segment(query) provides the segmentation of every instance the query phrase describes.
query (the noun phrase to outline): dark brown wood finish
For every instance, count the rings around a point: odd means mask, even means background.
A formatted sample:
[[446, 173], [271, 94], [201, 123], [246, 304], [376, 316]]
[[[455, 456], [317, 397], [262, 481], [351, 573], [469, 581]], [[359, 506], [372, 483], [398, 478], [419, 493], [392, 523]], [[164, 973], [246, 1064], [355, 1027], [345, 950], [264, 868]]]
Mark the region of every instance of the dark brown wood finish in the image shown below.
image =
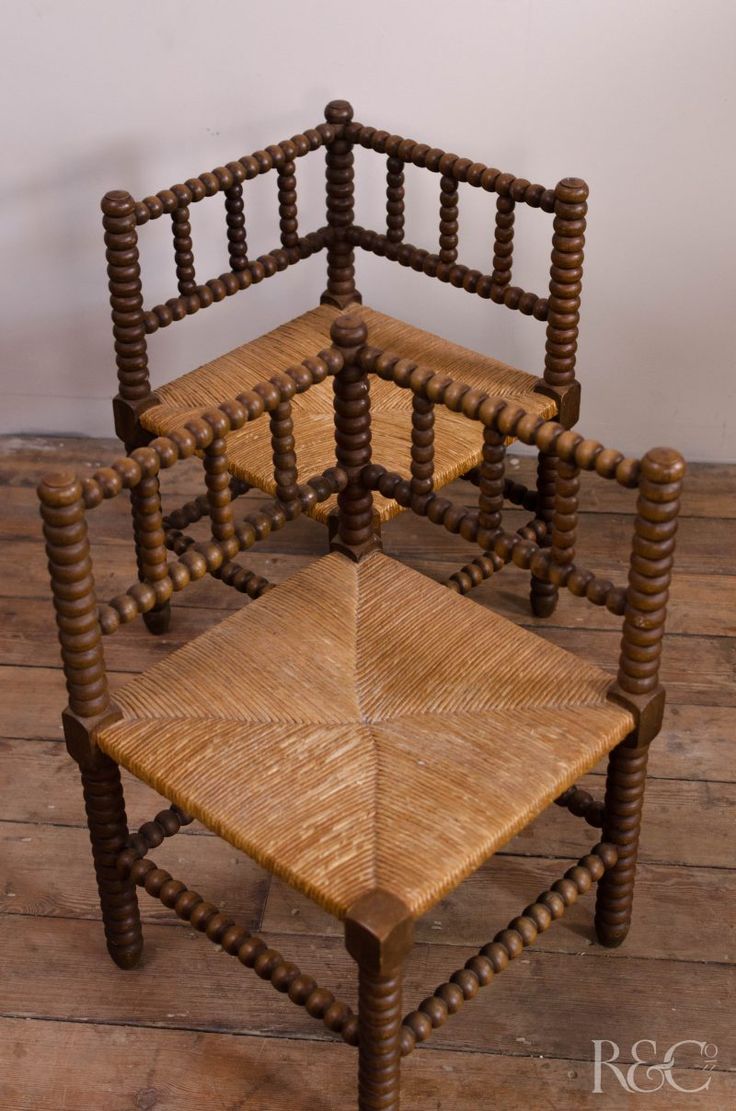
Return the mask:
[[164, 533], [157, 457], [148, 449], [137, 449], [139, 457], [145, 459], [154, 473], [144, 475], [139, 483], [131, 489], [131, 504], [133, 523], [133, 530], [139, 577], [142, 586], [141, 595], [149, 595], [152, 587], [155, 597], [152, 604], [143, 614], [145, 624], [154, 635], [161, 635], [168, 630], [170, 623], [170, 599], [172, 590], [167, 571], [167, 557]]
[[276, 483], [276, 497], [288, 505], [298, 502], [297, 466], [291, 409], [291, 404], [289, 400], [281, 402], [270, 416], [270, 422], [274, 468], [274, 475]]
[[230, 267], [232, 272], [239, 273], [246, 269], [248, 257], [247, 252], [247, 241], [246, 224], [244, 212], [243, 187], [239, 181], [235, 181], [225, 192], [225, 200], [227, 235]]
[[188, 206], [183, 206], [175, 209], [171, 214], [177, 281], [179, 293], [183, 296], [188, 296], [196, 291], [196, 285], [191, 227]]
[[119, 391], [119, 399], [129, 405], [119, 405], [115, 412], [117, 433], [124, 442], [129, 442], [132, 437], [132, 424], [124, 422], [123, 413], [136, 414], [135, 404], [144, 401], [150, 396], [146, 336], [137, 235], [135, 203], [129, 193], [118, 190], [108, 192], [102, 200], [103, 222]]
[[[569, 429], [577, 422], [579, 407], [579, 392], [575, 378], [575, 373], [587, 208], [588, 186], [580, 178], [565, 178], [555, 187], [553, 247], [551, 261], [544, 374], [540, 391], [557, 397], [561, 422]], [[555, 510], [556, 462], [554, 457], [539, 455], [537, 486], [537, 516], [550, 532]], [[551, 615], [557, 603], [557, 589], [531, 576], [531, 603], [534, 614], [545, 617]]]
[[458, 218], [458, 182], [451, 176], [443, 174], [440, 180], [440, 194], [439, 257], [442, 263], [454, 263], [457, 259], [458, 231], [459, 227]]
[[575, 371], [586, 224], [588, 188], [585, 182], [577, 178], [565, 178], [555, 187], [553, 247], [550, 276], [544, 380], [546, 385], [553, 388], [569, 387], [575, 378]]
[[631, 556], [618, 675], [611, 697], [631, 705], [638, 719], [636, 732], [610, 755], [603, 815], [603, 835], [618, 847], [618, 861], [599, 890], [596, 911], [596, 929], [599, 940], [610, 948], [622, 944], [630, 927], [649, 745], [661, 728], [665, 694], [659, 683], [659, 671], [684, 468], [682, 457], [669, 449], [654, 449], [642, 459], [633, 548]]
[[504, 437], [493, 428], [483, 427], [483, 457], [478, 476], [479, 496], [479, 527], [493, 533], [501, 527], [504, 496], [505, 446]]
[[513, 251], [513, 232], [515, 217], [515, 202], [510, 196], [502, 195], [497, 198], [494, 250], [492, 278], [495, 284], [502, 286], [508, 285], [511, 280], [511, 275]]
[[[321, 300], [342, 308], [361, 300], [354, 283], [354, 248], [358, 246], [547, 323], [545, 366], [538, 390], [556, 399], [562, 424], [570, 428], [578, 418], [579, 392], [575, 371], [588, 186], [578, 178], [564, 178], [553, 190], [457, 155], [353, 121], [353, 109], [347, 101], [337, 100], [327, 104], [324, 123], [137, 202], [123, 191], [106, 194], [103, 208], [120, 389], [115, 401], [116, 429], [129, 450], [149, 439], [137, 421], [140, 411], [152, 402], [147, 369], [146, 336], [271, 276], [326, 246], [329, 282]], [[555, 216], [549, 295], [545, 298], [511, 285], [515, 213], [520, 204], [541, 209]], [[173, 225], [178, 295], [146, 312], [143, 308], [137, 247], [137, 227], [168, 213]], [[485, 275], [458, 262], [458, 204], [460, 183], [497, 194], [492, 272]], [[437, 254], [404, 243], [404, 168], [407, 162], [440, 176], [440, 239]], [[191, 204], [224, 193], [230, 271], [201, 285], [196, 282], [189, 212]], [[272, 169], [277, 177], [281, 246], [256, 260], [247, 257], [242, 184]], [[354, 226], [354, 143], [386, 156], [386, 231], [383, 235]], [[296, 160], [322, 147], [326, 153], [327, 225], [301, 238], [298, 229], [296, 199]], [[541, 453], [537, 483], [535, 535], [543, 546], [551, 545], [556, 483], [556, 459]], [[556, 604], [557, 586], [532, 576], [531, 603], [536, 616], [550, 616]], [[479, 567], [476, 559], [457, 573], [465, 589], [471, 589], [492, 572], [493, 559]], [[166, 603], [146, 613], [146, 624], [157, 633], [169, 627]], [[527, 504], [532, 502], [531, 491], [524, 492]]]
[[296, 153], [296, 147], [292, 152], [292, 143], [284, 152], [286, 159], [280, 166], [277, 176], [277, 184], [279, 207], [279, 218], [282, 246], [287, 249], [292, 250], [297, 248], [299, 240], [297, 210], [296, 171], [296, 165], [293, 159]]
[[117, 853], [114, 863], [117, 873], [125, 882], [140, 886], [150, 895], [159, 899], [179, 917], [246, 967], [253, 969], [261, 979], [269, 981], [278, 992], [285, 994], [296, 1005], [304, 1008], [309, 1015], [323, 1022], [327, 1029], [341, 1036], [346, 1043], [354, 1046], [358, 1044], [358, 1020], [351, 1008], [337, 1000], [332, 992], [319, 987], [313, 978], [303, 973], [295, 963], [286, 960], [259, 936], [236, 924], [230, 916], [218, 911], [217, 907], [146, 857], [148, 853], [193, 820], [178, 807], [172, 805], [140, 828]]
[[[177, 1108], [196, 1097], [208, 1111], [219, 1111], [224, 1099], [303, 1109], [352, 1106], [355, 1059], [341, 1045], [319, 1040], [322, 1026], [267, 991], [250, 991], [219, 952], [192, 953], [193, 940], [158, 899], [140, 898], [156, 970], [129, 977], [103, 958], [93, 873], [86, 858], [75, 768], [60, 753], [54, 717], [64, 684], [42, 638], [44, 555], [38, 542], [32, 483], [45, 468], [75, 464], [90, 474], [97, 460], [115, 458], [112, 441], [34, 438], [5, 444], [2, 458], [8, 569], [23, 564], [24, 576], [7, 575], [4, 606], [5, 822], [0, 884], [5, 938], [4, 1014], [2, 1036], [5, 1093], [11, 1105], [56, 1109], [62, 1088], [71, 1107], [97, 1111], [113, 1089], [123, 1105], [152, 1099]], [[406, 1106], [476, 1107], [488, 1100], [518, 1111], [540, 1098], [593, 1108], [591, 1026], [600, 1023], [623, 1046], [641, 1029], [658, 1029], [657, 999], [670, 994], [681, 1002], [662, 1028], [662, 1037], [697, 1028], [724, 1048], [728, 1043], [732, 948], [723, 932], [734, 888], [727, 816], [734, 797], [729, 753], [732, 639], [728, 621], [734, 468], [693, 465], [684, 491], [668, 629], [662, 674], [671, 695], [661, 741], [652, 746], [633, 926], [625, 944], [600, 961], [593, 946], [582, 964], [580, 938], [588, 930], [590, 901], [581, 899], [515, 963], [515, 982], [499, 982], [494, 996], [480, 990], [467, 1015], [436, 1030], [401, 1079]], [[574, 857], [587, 834], [566, 814], [554, 807], [418, 925], [418, 951], [405, 976], [405, 1007], [412, 1007], [455, 966], [451, 949], [494, 936], [483, 924], [483, 907], [498, 903], [501, 926], [555, 875], [549, 856]], [[304, 967], [312, 967], [332, 990], [351, 978], [334, 921], [277, 881], [268, 888], [261, 872], [207, 836], [182, 836], [161, 863], [172, 871], [176, 857], [185, 857], [191, 885], [226, 903], [226, 911]], [[581, 473], [581, 530], [588, 548], [607, 563], [619, 562], [618, 538], [628, 531], [630, 491]], [[545, 635], [583, 657], [605, 662], [616, 636], [607, 613], [577, 605], [568, 593]], [[436, 579], [449, 572], [458, 540], [446, 534], [427, 545], [426, 523], [406, 513], [390, 528], [390, 549]], [[101, 510], [95, 523], [96, 566], [117, 578], [129, 571], [127, 512], [121, 496]], [[305, 521], [264, 541], [259, 569], [275, 563], [278, 578], [323, 553], [319, 529]], [[172, 645], [224, 616], [241, 601], [210, 581], [184, 596]], [[132, 630], [104, 642], [110, 669], [136, 672], [156, 661], [162, 649]], [[523, 576], [479, 591], [478, 602], [514, 617], [523, 602]], [[127, 810], [137, 821], [161, 808], [144, 785], [126, 780]], [[201, 471], [191, 463], [170, 476], [184, 499], [201, 489]], [[576, 1003], [561, 1024], [553, 990], [574, 977]], [[711, 1098], [729, 1104], [733, 1075], [716, 1067], [711, 1084]], [[471, 504], [473, 492], [457, 482], [447, 496]], [[276, 1072], [288, 1064], [299, 1085], [282, 1085]], [[602, 776], [585, 781], [588, 794], [602, 799]], [[521, 457], [514, 478], [529, 481], [531, 460]], [[702, 1084], [703, 1072], [678, 1072], [683, 1084]], [[512, 1004], [515, 1022], [498, 1024], [498, 1014]], [[516, 1042], [518, 1030], [534, 1031], [532, 1044]], [[455, 1087], [458, 1061], [462, 1061], [463, 1084]], [[652, 1106], [667, 1106], [655, 1093]]]
[[[542, 546], [549, 546], [551, 539], [549, 535], [554, 517], [557, 479], [557, 460], [552, 456], [540, 453], [538, 459], [536, 489], [536, 518], [543, 526], [544, 530], [541, 540]], [[558, 592], [555, 584], [532, 575], [531, 579], [530, 598], [532, 612], [538, 617], [550, 617], [556, 608]]]
[[119, 875], [115, 866], [118, 856], [124, 849], [128, 840], [128, 826], [119, 768], [115, 762], [102, 753], [97, 753], [94, 761], [80, 766], [81, 779], [107, 948], [115, 964], [122, 969], [135, 968], [142, 954], [143, 941], [138, 903], [134, 885], [128, 879]]
[[347, 483], [338, 495], [337, 533], [330, 546], [358, 560], [381, 544], [373, 526], [372, 493], [360, 481], [361, 471], [371, 462], [370, 400], [368, 376], [356, 360], [357, 351], [366, 342], [367, 328], [357, 313], [341, 315], [332, 325], [331, 339], [343, 357], [343, 365], [334, 378], [335, 435], [337, 465], [347, 474]]
[[415, 394], [412, 398], [411, 468], [411, 492], [413, 497], [421, 498], [431, 493], [433, 489], [434, 461], [434, 406], [430, 401]]
[[400, 1100], [402, 965], [414, 941], [414, 921], [408, 907], [393, 893], [377, 889], [360, 898], [349, 910], [345, 923], [345, 941], [347, 950], [358, 964], [358, 1044], [359, 1054], [358, 1077], [358, 1111], [398, 1111]]
[[227, 425], [220, 413], [212, 413], [212, 419], [218, 425], [220, 434], [215, 436], [204, 452], [204, 464], [207, 506], [206, 511], [211, 520], [212, 539], [221, 544], [224, 556], [229, 559], [233, 557], [239, 552], [240, 548], [236, 535], [232, 506], [233, 493], [228, 473], [225, 432]]
[[354, 223], [354, 165], [353, 144], [346, 136], [346, 127], [353, 119], [353, 108], [347, 101], [337, 100], [329, 102], [325, 110], [325, 118], [328, 124], [335, 128], [337, 136], [329, 145], [326, 154], [327, 236], [327, 286], [321, 297], [321, 302], [335, 305], [342, 309], [353, 303], [359, 303], [362, 299], [355, 286], [354, 250], [345, 233]]
[[400, 158], [389, 156], [387, 160], [387, 175], [386, 204], [387, 222], [386, 235], [388, 240], [393, 243], [402, 243], [404, 236], [405, 215], [404, 200], [405, 193], [404, 186], [405, 181], [404, 164]]
[[466, 1001], [475, 998], [480, 988], [486, 986], [530, 945], [571, 907], [615, 866], [618, 856], [616, 846], [603, 842], [598, 844], [546, 890], [504, 929], [497, 933], [492, 942], [485, 945], [430, 996], [423, 1000], [417, 1009], [404, 1017], [401, 1033], [401, 1050], [403, 1057], [412, 1052], [416, 1045], [427, 1040], [434, 1029], [442, 1026], [450, 1016], [458, 1012]]
[[103, 922], [109, 954], [120, 968], [133, 968], [142, 952], [142, 934], [134, 885], [117, 875], [115, 860], [127, 843], [128, 829], [119, 770], [114, 761], [96, 749], [89, 736], [93, 725], [114, 713], [109, 696], [95, 594], [81, 483], [69, 472], [49, 474], [38, 488], [56, 617], [69, 698], [64, 724], [69, 751], [79, 764]]
[[[436, 373], [366, 345], [366, 327], [357, 314], [344, 314], [332, 326], [333, 349], [192, 420], [170, 437], [161, 437], [81, 483], [68, 474], [49, 477], [39, 489], [70, 704], [64, 720], [69, 748], [80, 763], [108, 946], [117, 964], [131, 968], [140, 955], [140, 929], [134, 888], [138, 885], [260, 976], [359, 1051], [359, 1107], [364, 1111], [399, 1107], [399, 1061], [472, 998], [599, 880], [596, 926], [600, 940], [608, 946], [621, 943], [629, 926], [647, 750], [660, 725], [662, 702], [659, 661], [684, 463], [676, 452], [658, 448], [637, 461]], [[371, 540], [370, 490], [377, 489], [452, 532], [489, 549], [501, 567], [510, 561], [548, 582], [624, 615], [620, 667], [610, 697], [629, 706], [637, 723], [633, 733], [612, 753], [603, 807], [581, 788], [568, 789], [557, 802], [602, 830], [604, 839], [401, 1021], [401, 967], [413, 941], [414, 918], [398, 896], [378, 890], [361, 897], [346, 915], [345, 942], [359, 969], [359, 1015], [257, 937], [146, 857], [190, 819], [172, 806], [129, 838], [117, 765], [97, 751], [91, 738], [94, 723], [114, 712], [107, 691], [84, 511], [127, 490], [147, 493], [140, 514], [151, 525], [140, 541], [148, 579], [100, 610], [105, 632], [152, 606], [161, 597], [210, 572], [219, 577], [236, 550], [248, 547], [319, 499], [339, 490], [338, 541], [352, 558], [361, 558]], [[583, 470], [639, 491], [628, 588], [625, 592], [573, 563], [579, 473]], [[504, 442], [511, 435], [560, 461], [551, 547], [540, 547], [534, 526], [510, 534], [501, 528]], [[459, 506], [431, 490], [432, 416], [438, 403], [484, 424], [479, 509]], [[282, 497], [234, 525], [227, 472], [227, 433], [269, 413], [275, 467]], [[335, 375], [336, 468], [303, 487], [297, 484], [288, 403], [296, 389], [306, 389], [329, 374]], [[151, 494], [150, 480], [196, 451], [202, 452], [213, 541], [196, 543], [180, 533], [166, 542], [181, 558], [166, 567], [158, 490]], [[370, 460], [369, 374], [376, 374], [413, 394], [412, 479], [406, 480]], [[191, 519], [205, 513], [200, 500], [192, 503]]]
[[573, 464], [562, 461], [558, 463], [555, 490], [555, 498], [552, 521], [551, 555], [554, 562], [563, 567], [573, 563], [575, 554], [579, 485], [579, 468]]
[[[599, 880], [595, 930], [605, 946], [619, 945], [629, 930], [648, 747], [661, 725], [663, 698], [658, 669], [684, 461], [675, 452], [660, 448], [635, 461], [573, 433], [579, 395], [575, 376], [587, 191], [580, 179], [565, 179], [552, 191], [452, 154], [355, 123], [347, 101], [330, 102], [325, 124], [136, 204], [126, 192], [107, 194], [103, 207], [120, 388], [115, 417], [130, 453], [83, 484], [65, 474], [42, 483], [40, 494], [70, 702], [64, 719], [67, 744], [80, 765], [108, 949], [120, 967], [132, 967], [140, 955], [141, 939], [135, 887], [140, 886], [359, 1050], [359, 1105], [362, 1111], [399, 1107], [399, 1059], [431, 1034]], [[345, 944], [359, 966], [358, 1016], [261, 940], [146, 858], [148, 851], [178, 831], [187, 817], [172, 806], [129, 838], [118, 767], [94, 748], [94, 725], [115, 712], [107, 692], [101, 637], [140, 614], [156, 632], [165, 628], [171, 595], [208, 574], [256, 598], [272, 585], [235, 563], [234, 556], [337, 492], [335, 548], [358, 562], [378, 545], [371, 508], [374, 490], [481, 548], [481, 554], [447, 580], [448, 588], [463, 594], [511, 562], [532, 574], [532, 608], [539, 617], [553, 613], [559, 587], [625, 618], [619, 672], [609, 697], [631, 709], [636, 728], [611, 754], [604, 803], [573, 786], [556, 801], [604, 832], [602, 841], [401, 1022], [401, 970], [413, 938], [413, 916], [398, 896], [375, 890], [349, 910], [345, 926]], [[357, 313], [341, 315], [332, 326], [333, 348], [186, 422], [177, 432], [149, 443], [136, 418], [150, 400], [145, 335], [254, 284], [326, 246], [328, 275], [323, 301], [343, 308], [361, 300], [353, 276], [355, 245], [548, 323], [545, 368], [539, 390], [556, 399], [559, 421], [546, 421], [510, 404], [368, 345], [366, 327]], [[580, 470], [639, 489], [638, 514], [627, 590], [574, 563]], [[83, 512], [126, 489], [131, 493], [140, 582], [97, 609]], [[480, 486], [477, 510], [456, 504], [434, 490], [434, 412], [437, 404], [483, 424], [483, 460], [472, 478]], [[236, 523], [231, 500], [242, 491], [228, 480], [228, 435], [268, 413], [277, 497]], [[334, 375], [336, 467], [299, 484], [291, 406], [292, 397]], [[412, 392], [411, 477], [407, 479], [371, 459], [370, 375]], [[523, 203], [555, 214], [549, 298], [511, 286], [515, 210]], [[178, 296], [146, 313], [143, 309], [135, 227], [164, 214], [172, 219]], [[458, 197], [461, 182], [497, 194], [493, 270], [485, 275], [458, 263]], [[404, 243], [403, 168], [409, 162], [440, 175], [440, 235], [437, 255]], [[231, 271], [202, 285], [196, 285], [189, 205], [223, 191]], [[247, 259], [242, 182], [273, 169], [277, 183], [282, 246], [257, 260]], [[382, 235], [354, 226], [353, 144], [357, 142], [387, 157], [386, 233]], [[302, 239], [297, 224], [295, 160], [322, 146], [326, 148], [327, 226]], [[158, 473], [197, 453], [203, 458], [206, 493], [163, 521]], [[506, 438], [516, 438], [538, 450], [537, 493], [503, 478]], [[510, 533], [501, 527], [504, 497], [535, 512], [534, 520]], [[179, 530], [207, 515], [213, 538], [203, 543]]]

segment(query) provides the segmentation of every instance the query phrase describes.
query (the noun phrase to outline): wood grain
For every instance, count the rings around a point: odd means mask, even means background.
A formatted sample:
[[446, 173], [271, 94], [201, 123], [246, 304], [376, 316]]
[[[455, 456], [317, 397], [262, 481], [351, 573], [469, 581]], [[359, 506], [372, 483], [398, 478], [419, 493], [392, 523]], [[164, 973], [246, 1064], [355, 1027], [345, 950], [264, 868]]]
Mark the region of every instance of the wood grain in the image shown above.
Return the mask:
[[[106, 959], [100, 925], [92, 921], [28, 918], [21, 932], [10, 916], [0, 921], [0, 945], [15, 975], [3, 988], [1, 1013], [10, 1017], [37, 1017], [146, 1026], [325, 1039], [331, 1036], [306, 1013], [275, 997], [271, 986], [235, 967], [227, 955], [211, 948], [190, 932], [152, 923], [147, 926], [145, 955], [140, 969], [124, 975]], [[736, 999], [736, 981], [715, 964], [691, 964], [683, 961], [595, 958], [595, 975], [579, 976], [579, 956], [530, 950], [518, 963], [433, 1036], [433, 1046], [484, 1052], [516, 1053], [588, 1059], [594, 1030], [628, 1047], [632, 1031], [647, 1030], [647, 1036], [670, 1043], [691, 1036], [693, 1026], [718, 1046], [725, 1067], [732, 1069], [736, 1044], [732, 1015]], [[340, 940], [275, 934], [268, 941], [307, 971], [319, 971], [321, 984], [352, 1005], [355, 991], [354, 965]], [[437, 944], [415, 946], [407, 971], [404, 999], [408, 1007], [425, 996], [457, 964], [457, 948]], [[574, 1006], [560, 998], [555, 1004], [555, 986], [574, 982]], [[187, 968], [187, 992], [182, 995], [179, 983], [182, 966]], [[688, 1006], [663, 1007], [661, 1001], [686, 999]], [[37, 967], [40, 952], [44, 954], [44, 969]], [[683, 1064], [695, 1061], [683, 1051]]]
[[[0, 1065], [6, 1098], [15, 1111], [113, 1111], [176, 1111], [196, 1105], [202, 1111], [308, 1111], [345, 1111], [354, 1097], [354, 1054], [344, 1045], [265, 1037], [240, 1037], [184, 1030], [159, 1029], [154, 1031], [132, 1027], [16, 1019], [5, 1019], [0, 1026]], [[461, 1106], [486, 1111], [525, 1111], [532, 1106], [559, 1107], [560, 1092], [564, 1092], [565, 1108], [576, 1111], [594, 1106], [613, 1111], [636, 1104], [622, 1101], [621, 1089], [612, 1085], [592, 1098], [592, 1066], [577, 1060], [529, 1058], [522, 1055], [472, 1054], [433, 1050], [419, 1054], [402, 1069], [404, 1105], [410, 1110], [455, 1111]], [[736, 1075], [717, 1070], [711, 1084], [712, 1106], [731, 1106], [736, 1099]], [[647, 1095], [647, 1106], [659, 1111], [694, 1107], [693, 1096], [670, 1091]], [[677, 1070], [683, 1087], [696, 1087], [703, 1082], [702, 1070]], [[9, 1052], [14, 1044], [21, 1052]], [[53, 1074], [53, 1087], [46, 1079]]]

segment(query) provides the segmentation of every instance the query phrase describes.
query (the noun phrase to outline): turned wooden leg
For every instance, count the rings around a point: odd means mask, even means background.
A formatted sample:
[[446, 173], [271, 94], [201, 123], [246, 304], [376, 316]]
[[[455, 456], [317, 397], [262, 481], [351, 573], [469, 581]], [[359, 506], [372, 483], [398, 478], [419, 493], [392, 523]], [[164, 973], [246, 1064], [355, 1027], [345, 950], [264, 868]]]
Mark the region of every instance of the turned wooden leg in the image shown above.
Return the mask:
[[[143, 479], [130, 493], [134, 537], [139, 578], [143, 582], [154, 582], [165, 577], [167, 571], [159, 480], [157, 476], [150, 476]], [[161, 602], [143, 614], [144, 624], [153, 635], [164, 635], [169, 629], [171, 617], [171, 603], [167, 600]]]
[[408, 907], [392, 893], [377, 888], [358, 899], [349, 910], [345, 920], [345, 946], [358, 965], [359, 987], [358, 1036], [359, 1063], [358, 1074], [358, 1111], [398, 1111], [400, 1104], [401, 1016], [401, 983], [403, 962], [413, 943], [414, 921]]
[[141, 954], [142, 938], [134, 884], [116, 874], [116, 857], [127, 846], [128, 832], [118, 764], [97, 749], [94, 739], [95, 726], [116, 713], [110, 704], [81, 483], [74, 475], [62, 472], [47, 476], [38, 487], [54, 603], [70, 704], [62, 716], [64, 733], [69, 752], [79, 763], [107, 944], [114, 961], [123, 968], [133, 967]]
[[113, 961], [123, 969], [131, 969], [138, 963], [142, 950], [142, 934], [135, 885], [128, 879], [121, 879], [115, 867], [116, 858], [127, 845], [128, 832], [123, 793], [118, 765], [103, 753], [97, 753], [93, 767], [80, 769], [86, 810], [107, 946]]
[[400, 1105], [400, 1035], [402, 1018], [401, 1007], [401, 970], [397, 969], [393, 974], [378, 976], [359, 966], [359, 1010], [358, 1014], [359, 1046], [358, 1084], [359, 1088], [358, 1111], [396, 1111]]
[[[551, 531], [555, 507], [556, 474], [557, 462], [555, 457], [539, 453], [537, 469], [537, 505], [536, 518], [545, 523], [546, 533], [542, 541], [542, 547], [549, 547], [551, 542]], [[554, 612], [558, 598], [558, 588], [553, 584], [539, 579], [532, 575], [531, 580], [530, 598], [532, 611], [537, 617], [548, 617]]]
[[628, 740], [619, 745], [610, 755], [606, 788], [602, 839], [615, 845], [618, 850], [618, 862], [604, 876], [598, 885], [595, 922], [596, 932], [600, 943], [608, 947], [616, 947], [624, 941], [629, 930], [631, 920], [639, 837], [647, 771], [648, 743], [636, 748]]

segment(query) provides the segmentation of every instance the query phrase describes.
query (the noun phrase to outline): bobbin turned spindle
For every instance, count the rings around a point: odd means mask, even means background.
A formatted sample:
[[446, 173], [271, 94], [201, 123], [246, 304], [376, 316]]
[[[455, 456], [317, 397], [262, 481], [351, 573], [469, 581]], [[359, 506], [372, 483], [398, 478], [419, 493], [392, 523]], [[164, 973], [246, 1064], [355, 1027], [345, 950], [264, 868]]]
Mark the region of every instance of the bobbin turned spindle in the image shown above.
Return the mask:
[[353, 311], [340, 315], [331, 325], [331, 339], [343, 356], [344, 365], [334, 378], [334, 396], [336, 459], [348, 476], [347, 486], [338, 494], [337, 532], [331, 543], [332, 549], [340, 551], [357, 561], [376, 548], [380, 547], [380, 539], [374, 530], [372, 493], [360, 481], [361, 472], [371, 461], [370, 401], [368, 374], [357, 363], [358, 350], [366, 343], [367, 329], [358, 312]]
[[330, 304], [342, 309], [354, 303], [360, 303], [362, 299], [355, 285], [354, 250], [347, 237], [347, 231], [354, 223], [354, 166], [353, 143], [342, 135], [342, 131], [353, 119], [353, 107], [345, 100], [333, 100], [325, 107], [325, 120], [341, 132], [326, 149], [326, 213], [328, 230], [327, 249], [327, 286], [320, 299], [322, 303]]
[[386, 232], [387, 240], [391, 243], [398, 244], [403, 241], [405, 220], [404, 209], [404, 198], [405, 194], [404, 185], [405, 178], [404, 171], [404, 163], [400, 158], [393, 156], [387, 156], [386, 219]]
[[[582, 179], [570, 177], [560, 180], [554, 191], [554, 230], [551, 260], [544, 370], [540, 391], [557, 397], [560, 423], [569, 428], [576, 422], [579, 408], [579, 389], [576, 384], [575, 373], [587, 208], [588, 186]], [[551, 527], [555, 509], [557, 462], [554, 456], [539, 454], [537, 475], [537, 516], [544, 524], [551, 543]], [[530, 598], [533, 611], [539, 617], [550, 616], [557, 604], [557, 587], [532, 576]]]
[[618, 861], [598, 889], [596, 912], [596, 929], [599, 940], [609, 948], [622, 944], [630, 927], [649, 744], [660, 729], [664, 705], [663, 691], [659, 684], [661, 647], [671, 575], [680, 495], [686, 465], [680, 455], [671, 449], [661, 448], [650, 451], [642, 458], [633, 549], [631, 558], [618, 675], [610, 697], [632, 707], [638, 722], [635, 732], [610, 754], [603, 817], [603, 836], [618, 848]]
[[122, 968], [133, 968], [142, 952], [142, 937], [135, 885], [118, 877], [114, 861], [127, 843], [128, 829], [118, 764], [95, 747], [91, 735], [95, 725], [113, 716], [106, 677], [81, 483], [69, 472], [47, 475], [38, 488], [54, 603], [70, 702], [63, 720], [68, 748], [79, 764], [106, 941], [110, 956]]

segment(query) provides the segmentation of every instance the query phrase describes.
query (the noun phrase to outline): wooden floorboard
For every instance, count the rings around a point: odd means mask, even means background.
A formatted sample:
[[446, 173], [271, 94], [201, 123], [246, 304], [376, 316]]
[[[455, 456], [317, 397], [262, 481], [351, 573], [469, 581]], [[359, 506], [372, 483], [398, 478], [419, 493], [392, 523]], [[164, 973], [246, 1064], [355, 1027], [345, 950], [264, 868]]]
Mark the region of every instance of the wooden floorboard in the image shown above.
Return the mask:
[[[76, 769], [65, 754], [58, 721], [65, 690], [54, 637], [34, 487], [44, 470], [66, 466], [85, 471], [120, 454], [114, 441], [0, 437], [0, 1095], [0, 1109], [37, 1111], [180, 1111], [184, 1108], [325, 1111], [353, 1106], [355, 1057], [307, 1016], [182, 924], [157, 902], [142, 896], [147, 951], [142, 968], [126, 975], [105, 957]], [[652, 751], [634, 925], [624, 948], [608, 952], [591, 943], [592, 898], [585, 899], [405, 1064], [403, 1107], [441, 1110], [553, 1108], [704, 1107], [720, 1110], [736, 1105], [736, 912], [734, 724], [736, 720], [736, 467], [694, 465], [686, 488], [663, 674], [670, 691], [664, 728]], [[595, 840], [595, 832], [554, 806], [418, 923], [418, 941], [407, 976], [406, 1005], [413, 1005], [486, 941]], [[339, 926], [318, 908], [199, 827], [192, 827], [154, 856], [250, 928], [260, 928], [281, 951], [350, 1001], [355, 994], [354, 972], [340, 941]], [[473, 598], [606, 668], [615, 669], [618, 634], [612, 616], [565, 595], [551, 622], [537, 622], [528, 614], [525, 577], [511, 569], [480, 587]], [[106, 643], [113, 685], [121, 683], [245, 601], [211, 579], [179, 597], [171, 635], [154, 640], [139, 622]], [[602, 1094], [593, 1094], [593, 1038], [616, 1040], [626, 1062], [637, 1038], [656, 1039], [659, 1056], [674, 1042], [689, 1038], [718, 1045], [716, 1068], [705, 1074], [697, 1046], [682, 1047], [674, 1076], [683, 1088], [711, 1084], [695, 1095], [667, 1087], [646, 1095], [626, 1094], [609, 1072]], [[580, 558], [597, 571], [623, 581], [633, 502], [631, 492], [583, 477]], [[406, 514], [385, 528], [386, 549], [439, 581], [474, 554], [463, 541]], [[127, 508], [122, 498], [91, 515], [100, 595], [114, 594], [134, 578]], [[242, 558], [259, 573], [279, 582], [325, 550], [323, 527], [302, 519]], [[161, 806], [154, 792], [125, 775], [129, 814], [137, 825]], [[166, 477], [172, 504], [198, 492], [199, 467], [195, 462]], [[476, 493], [467, 483], [455, 483], [451, 496], [470, 504]], [[533, 461], [522, 457], [511, 473], [528, 482]], [[603, 768], [599, 766], [583, 783], [600, 794]], [[508, 521], [516, 528], [525, 515], [513, 510]]]
[[[4, 1079], [9, 1105], [18, 1111], [77, 1111], [85, 1107], [109, 1111], [182, 1111], [195, 1107], [204, 1111], [344, 1111], [354, 1105], [354, 1055], [342, 1045], [261, 1036], [247, 1037], [160, 1028], [154, 1031], [128, 1026], [6, 1019], [3, 1039], [25, 1051], [12, 1059]], [[593, 1106], [621, 1109], [641, 1106], [642, 1096], [591, 1097], [588, 1062], [517, 1055], [458, 1053], [427, 1048], [406, 1063], [402, 1072], [403, 1106], [409, 1111], [456, 1111], [467, 1108], [563, 1108], [567, 1111], [582, 1111]], [[661, 1111], [697, 1108], [696, 1096], [670, 1090], [647, 1095], [646, 1106]], [[717, 1072], [711, 1082], [724, 1110], [736, 1101], [736, 1074]], [[695, 1088], [704, 1082], [702, 1070], [682, 1070], [676, 1072], [681, 1086]], [[52, 1087], [45, 1079], [52, 1074], [56, 1079]]]

